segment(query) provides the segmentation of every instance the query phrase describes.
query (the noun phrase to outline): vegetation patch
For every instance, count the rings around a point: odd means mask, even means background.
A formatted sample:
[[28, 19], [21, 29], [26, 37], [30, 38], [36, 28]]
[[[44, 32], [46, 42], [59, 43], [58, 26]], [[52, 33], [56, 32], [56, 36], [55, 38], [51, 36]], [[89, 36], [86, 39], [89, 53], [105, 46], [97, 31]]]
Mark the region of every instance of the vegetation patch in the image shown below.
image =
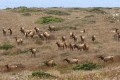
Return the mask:
[[33, 73], [32, 71], [32, 76], [35, 77], [46, 78], [55, 77], [55, 76], [43, 71], [34, 71]]
[[31, 16], [31, 14], [29, 13], [22, 13], [23, 16]]
[[33, 8], [28, 8], [24, 6], [22, 6], [20, 7], [14, 8], [13, 11], [22, 13], [29, 12], [38, 12], [41, 11]]
[[97, 13], [103, 13], [101, 14], [107, 13], [105, 11], [101, 10], [101, 7], [94, 7], [96, 8], [92, 8], [87, 11]]
[[3, 9], [6, 10], [11, 10], [13, 8], [5, 8], [7, 9]]
[[76, 65], [76, 66], [72, 68], [75, 70], [91, 70], [100, 68], [101, 66], [95, 63], [90, 62], [86, 62], [86, 63]]
[[48, 10], [44, 12], [48, 14], [59, 15], [71, 15], [68, 13], [63, 11], [57, 10]]
[[14, 50], [16, 51], [10, 51], [12, 52], [8, 51], [10, 52], [7, 51], [2, 54], [4, 55], [8, 55], [12, 56], [15, 55], [24, 54], [29, 52], [29, 50], [16, 50], [18, 51]]
[[0, 49], [6, 50], [11, 49], [14, 47], [13, 45], [7, 42], [2, 45], [0, 45]]
[[45, 24], [57, 22], [63, 22], [64, 20], [64, 19], [56, 17], [50, 16], [44, 16], [46, 17], [39, 18], [36, 22], [36, 23], [41, 24]]

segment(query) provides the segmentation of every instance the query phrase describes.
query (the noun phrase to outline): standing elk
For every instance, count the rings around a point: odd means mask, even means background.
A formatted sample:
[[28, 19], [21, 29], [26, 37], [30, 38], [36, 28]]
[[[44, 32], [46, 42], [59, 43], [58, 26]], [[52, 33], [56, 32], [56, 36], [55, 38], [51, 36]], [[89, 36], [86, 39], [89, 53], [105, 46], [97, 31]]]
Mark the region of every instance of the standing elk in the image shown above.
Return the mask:
[[47, 32], [44, 32], [43, 34], [46, 39], [47, 41], [48, 39], [50, 36], [51, 35]]
[[65, 42], [66, 41], [66, 37], [64, 36], [62, 36], [62, 42]]
[[70, 32], [70, 38], [73, 38], [74, 40], [75, 43], [77, 40], [77, 36], [74, 36], [76, 35], [72, 32]]
[[36, 57], [36, 52], [38, 51], [34, 48], [30, 48], [30, 50], [33, 56]]
[[10, 34], [11, 36], [13, 32], [11, 28], [8, 29]]
[[2, 28], [3, 34], [5, 37], [7, 32], [7, 31], [4, 27]]
[[18, 45], [23, 44], [23, 39], [18, 39], [18, 37], [15, 37], [15, 39]]
[[60, 42], [62, 43], [59, 42], [56, 42], [56, 43], [58, 47], [58, 49], [64, 49], [64, 43]]
[[81, 40], [81, 42], [85, 42], [85, 37], [84, 36], [80, 36]]
[[94, 42], [96, 40], [96, 36], [94, 35], [92, 35], [92, 41]]
[[37, 34], [38, 33], [40, 32], [40, 29], [36, 27], [34, 28]]

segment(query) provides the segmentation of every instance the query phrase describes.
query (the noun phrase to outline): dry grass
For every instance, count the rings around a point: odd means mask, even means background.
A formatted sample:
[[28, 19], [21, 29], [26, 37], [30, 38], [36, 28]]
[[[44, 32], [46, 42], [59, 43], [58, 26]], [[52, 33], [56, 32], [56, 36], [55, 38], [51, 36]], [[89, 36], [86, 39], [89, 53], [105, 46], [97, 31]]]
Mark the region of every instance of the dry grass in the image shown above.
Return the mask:
[[[21, 71], [17, 70], [17, 71], [8, 72], [0, 73], [0, 80], [5, 80], [9, 78], [14, 77], [18, 78], [18, 80], [40, 80], [40, 78], [32, 77], [31, 78], [32, 72], [32, 71], [37, 70], [43, 70], [57, 77], [58, 80], [110, 80], [119, 80], [120, 76], [120, 64], [120, 54], [119, 56], [120, 50], [120, 46], [119, 48], [120, 42], [118, 41], [113, 39], [114, 35], [115, 34], [111, 32], [111, 29], [116, 28], [114, 27], [119, 28], [120, 24], [120, 23], [116, 22], [112, 23], [108, 19], [110, 15], [109, 12], [113, 12], [117, 9], [107, 9], [109, 8], [102, 9], [81, 9], [77, 8], [73, 9], [55, 8], [49, 8], [44, 10], [56, 10], [70, 12], [70, 15], [64, 15], [45, 14], [45, 13], [41, 11], [37, 11], [33, 12], [31, 11], [27, 11], [32, 15], [30, 16], [21, 16], [21, 13], [11, 11], [11, 9], [7, 10], [1, 10], [0, 13], [0, 24], [1, 28], [4, 27], [8, 29], [10, 26], [13, 30], [13, 35], [11, 36], [10, 37], [7, 31], [7, 36], [3, 36], [1, 30], [0, 35], [1, 35], [0, 40], [0, 45], [1, 45], [6, 41], [10, 42], [10, 44], [15, 46], [11, 49], [7, 50], [0, 50], [0, 66], [4, 66], [6, 64], [15, 64], [20, 63], [26, 66], [26, 68], [21, 70]], [[86, 40], [86, 41], [90, 47], [89, 51], [88, 52], [75, 50], [71, 51], [70, 49], [60, 50], [59, 51], [56, 44], [56, 41], [60, 41], [62, 35], [66, 36], [67, 40], [70, 42], [75, 43], [69, 37], [69, 32], [75, 32], [75, 33], [78, 37], [78, 44], [80, 41], [80, 35], [84, 35]], [[74, 65], [68, 65], [68, 63], [64, 62], [63, 59], [67, 57], [72, 58], [78, 58], [79, 60], [79, 64], [88, 61], [103, 65], [104, 67], [100, 69], [96, 70], [88, 71], [79, 70], [81, 71], [75, 71], [72, 69]], [[30, 38], [26, 39], [19, 31], [20, 27], [25, 27], [25, 29], [34, 30], [34, 27], [39, 27], [41, 31], [46, 31], [48, 32], [52, 35], [48, 41], [43, 41], [38, 38], [37, 37], [36, 39], [37, 35], [32, 39]], [[50, 15], [64, 19], [64, 21], [59, 23], [38, 24], [35, 24], [35, 21], [45, 16], [52, 16]], [[106, 56], [111, 55], [115, 56], [113, 64], [112, 62], [105, 63], [101, 60], [96, 57], [102, 54]], [[43, 66], [43, 62], [52, 59], [57, 63], [57, 66], [53, 67], [49, 67]], [[18, 46], [14, 38], [16, 36], [23, 38], [24, 41], [23, 45]], [[51, 32], [51, 34], [48, 30], [48, 25], [50, 24], [55, 26], [58, 30], [54, 31], [56, 32]], [[37, 50], [36, 56], [35, 58], [31, 56], [31, 52], [27, 50], [31, 49], [29, 48], [36, 48]], [[96, 35], [96, 41], [94, 42], [91, 41], [91, 37], [92, 35]], [[106, 12], [109, 14], [104, 14], [101, 12], [102, 14], [98, 14], [99, 11], [101, 11], [101, 10]], [[84, 29], [86, 29], [86, 33], [81, 33], [80, 31]], [[118, 7], [117, 11], [120, 11]], [[92, 10], [92, 13], [91, 11], [87, 10]], [[97, 14], [95, 11], [97, 10]], [[2, 67], [0, 67], [1, 71]]]

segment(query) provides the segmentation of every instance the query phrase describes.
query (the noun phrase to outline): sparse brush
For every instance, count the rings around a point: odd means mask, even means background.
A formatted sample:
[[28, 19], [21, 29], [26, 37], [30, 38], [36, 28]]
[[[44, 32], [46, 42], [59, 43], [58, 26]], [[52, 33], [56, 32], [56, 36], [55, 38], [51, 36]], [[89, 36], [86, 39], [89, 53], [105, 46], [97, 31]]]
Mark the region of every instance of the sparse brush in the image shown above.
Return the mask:
[[41, 24], [45, 24], [57, 22], [63, 22], [64, 20], [64, 19], [56, 17], [50, 16], [44, 16], [46, 17], [39, 18], [35, 23]]
[[76, 70], [91, 70], [96, 69], [100, 67], [101, 66], [95, 63], [90, 62], [86, 62], [86, 63], [76, 65], [73, 69]]
[[23, 16], [31, 16], [31, 14], [29, 13], [22, 13]]
[[71, 15], [67, 12], [58, 10], [48, 10], [44, 12], [48, 14], [61, 15]]
[[34, 71], [33, 73], [32, 71], [32, 76], [34, 77], [47, 78], [51, 78], [49, 77], [53, 78], [52, 77], [54, 78], [55, 76], [43, 71]]
[[0, 45], [0, 49], [6, 50], [11, 49], [14, 47], [13, 45], [7, 42], [7, 43], [2, 44], [4, 45]]

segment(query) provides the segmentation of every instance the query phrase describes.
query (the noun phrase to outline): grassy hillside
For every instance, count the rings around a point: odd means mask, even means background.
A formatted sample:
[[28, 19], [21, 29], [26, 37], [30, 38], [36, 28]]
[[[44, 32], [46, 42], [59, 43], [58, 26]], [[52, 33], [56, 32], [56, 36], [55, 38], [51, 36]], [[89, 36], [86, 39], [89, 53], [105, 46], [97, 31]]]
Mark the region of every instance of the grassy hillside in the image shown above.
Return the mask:
[[[9, 8], [0, 11], [0, 29], [1, 27], [0, 36], [0, 72], [1, 70], [0, 76], [0, 80], [7, 80], [11, 78], [15, 78], [18, 80], [39, 80], [43, 78], [44, 79], [52, 80], [56, 79], [61, 80], [119, 80], [120, 76], [120, 42], [115, 39], [114, 38], [114, 34], [115, 33], [111, 32], [114, 28], [118, 28], [119, 30], [120, 22], [112, 18], [112, 13], [116, 12], [120, 12], [120, 8], [35, 8], [19, 7], [13, 9]], [[66, 36], [68, 42], [74, 43], [74, 41], [68, 36], [70, 36], [70, 32], [74, 32], [78, 37], [78, 42], [77, 40], [76, 44], [80, 44], [80, 37], [81, 35], [85, 36], [85, 42], [89, 45], [89, 49], [86, 53], [86, 51], [71, 50], [69, 49], [59, 50], [57, 47], [56, 43], [57, 41], [61, 41], [61, 36]], [[28, 38], [26, 39], [24, 35], [20, 33], [20, 27], [24, 27], [26, 29], [30, 30], [34, 30], [34, 27], [38, 27], [42, 33], [46, 31], [49, 33], [55, 37], [47, 41], [43, 40], [42, 40], [36, 35], [32, 38], [34, 39]], [[7, 72], [3, 70], [6, 68], [3, 66], [7, 64], [21, 64], [25, 66], [25, 68], [15, 69]], [[98, 58], [96, 57], [100, 55], [108, 56], [113, 54], [114, 58], [114, 62], [105, 62]], [[79, 60], [78, 64], [69, 64], [66, 62], [62, 60], [65, 58], [78, 58]], [[44, 65], [44, 61], [50, 60], [52, 59], [56, 62], [56, 66], [52, 67], [48, 67]], [[3, 27], [7, 28], [12, 28], [13, 32], [12, 36], [9, 35], [9, 31], [7, 29], [7, 35], [3, 37], [2, 28]], [[23, 39], [24, 40], [23, 45], [17, 45], [14, 38], [16, 36]], [[31, 56], [31, 52], [28, 50], [31, 48], [36, 48], [37, 50], [36, 56], [35, 58]], [[56, 27], [56, 31], [52, 32], [51, 33], [48, 29], [49, 25], [52, 25]], [[94, 42], [91, 41], [91, 36], [93, 35], [97, 36], [96, 37], [96, 41]], [[81, 33], [82, 29], [86, 29], [86, 33]]]

